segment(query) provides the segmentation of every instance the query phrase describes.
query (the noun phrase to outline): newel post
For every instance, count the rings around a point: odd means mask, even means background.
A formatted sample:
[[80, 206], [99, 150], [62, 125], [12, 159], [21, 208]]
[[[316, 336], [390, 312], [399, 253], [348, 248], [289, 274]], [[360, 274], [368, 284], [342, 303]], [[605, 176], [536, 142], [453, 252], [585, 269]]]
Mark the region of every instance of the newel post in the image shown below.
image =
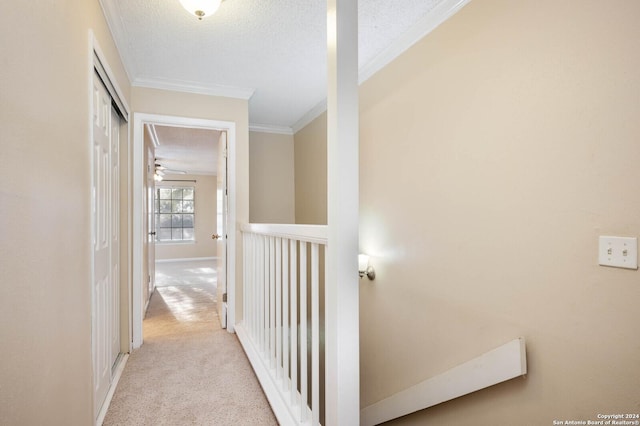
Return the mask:
[[326, 262], [326, 281], [325, 285], [326, 321], [325, 349], [326, 359], [326, 426], [359, 425], [360, 403], [359, 396], [359, 284], [357, 268], [359, 205], [359, 169], [358, 42], [357, 0], [328, 0], [327, 11], [328, 94], [327, 98], [328, 212], [328, 244]]

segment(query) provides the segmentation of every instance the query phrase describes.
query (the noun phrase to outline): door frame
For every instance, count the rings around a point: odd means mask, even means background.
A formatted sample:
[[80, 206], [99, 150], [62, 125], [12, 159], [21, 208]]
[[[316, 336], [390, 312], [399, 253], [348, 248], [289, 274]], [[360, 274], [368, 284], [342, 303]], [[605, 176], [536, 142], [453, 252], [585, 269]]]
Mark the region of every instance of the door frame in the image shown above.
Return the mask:
[[[133, 113], [133, 146], [132, 167], [133, 171], [132, 186], [133, 219], [132, 230], [133, 234], [132, 257], [133, 280], [132, 285], [132, 343], [133, 349], [139, 348], [143, 342], [143, 331], [142, 326], [144, 315], [144, 304], [142, 287], [145, 283], [142, 265], [147, 260], [143, 258], [143, 240], [147, 236], [143, 235], [144, 213], [143, 204], [144, 196], [144, 180], [146, 176], [144, 158], [144, 125], [149, 124], [218, 130], [227, 132], [228, 154], [228, 168], [229, 212], [228, 221], [229, 229], [233, 230], [237, 229], [236, 210], [236, 122], [157, 114], [143, 113]], [[227, 330], [233, 333], [235, 324], [236, 242], [236, 232], [229, 232], [227, 242], [227, 295], [228, 301], [227, 324]]]
[[224, 252], [224, 259], [217, 261], [217, 286], [216, 291], [217, 311], [222, 328], [227, 328], [228, 302], [226, 299], [228, 296], [227, 292], [228, 282], [226, 274], [228, 270], [228, 259], [227, 254], [228, 250], [227, 237], [229, 233], [228, 218], [229, 199], [228, 168], [229, 137], [227, 132], [221, 131], [218, 140], [218, 172], [216, 178], [216, 234], [220, 234], [216, 243], [218, 259]]
[[147, 265], [148, 279], [146, 286], [145, 285], [149, 300], [144, 301], [144, 310], [148, 308], [150, 298], [155, 289], [155, 260], [156, 252], [155, 248], [156, 244], [155, 237], [155, 166], [156, 162], [155, 157], [155, 150], [158, 146], [158, 142], [153, 129], [150, 125], [147, 129], [151, 134], [152, 147], [142, 147], [147, 150], [146, 167], [146, 190], [145, 194], [146, 212], [146, 234], [147, 258], [144, 264]]

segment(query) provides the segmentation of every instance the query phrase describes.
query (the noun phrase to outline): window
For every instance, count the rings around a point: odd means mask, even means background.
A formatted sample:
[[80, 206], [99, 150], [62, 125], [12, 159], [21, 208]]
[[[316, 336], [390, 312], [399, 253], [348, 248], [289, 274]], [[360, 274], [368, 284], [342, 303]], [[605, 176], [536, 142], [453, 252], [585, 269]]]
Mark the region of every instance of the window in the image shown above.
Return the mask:
[[195, 241], [194, 226], [194, 191], [194, 187], [156, 187], [156, 202], [155, 206], [156, 224], [156, 237], [158, 242]]

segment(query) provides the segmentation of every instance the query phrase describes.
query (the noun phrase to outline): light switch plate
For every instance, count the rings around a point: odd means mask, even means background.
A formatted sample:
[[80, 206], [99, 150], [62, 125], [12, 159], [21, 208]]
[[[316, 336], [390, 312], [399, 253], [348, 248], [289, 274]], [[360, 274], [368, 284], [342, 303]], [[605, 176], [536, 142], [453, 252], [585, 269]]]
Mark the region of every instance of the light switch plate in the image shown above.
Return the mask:
[[632, 237], [599, 236], [599, 264], [603, 266], [609, 266], [630, 269], [638, 269], [637, 252], [637, 238]]

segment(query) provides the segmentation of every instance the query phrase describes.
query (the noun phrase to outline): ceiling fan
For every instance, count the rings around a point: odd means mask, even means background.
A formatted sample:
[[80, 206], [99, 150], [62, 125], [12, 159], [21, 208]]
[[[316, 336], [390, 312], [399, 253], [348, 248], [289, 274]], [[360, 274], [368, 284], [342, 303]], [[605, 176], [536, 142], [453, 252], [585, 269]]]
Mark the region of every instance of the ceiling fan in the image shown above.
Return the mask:
[[166, 174], [187, 174], [187, 172], [182, 170], [170, 169], [167, 168], [158, 163], [157, 159], [156, 159], [154, 167], [155, 168], [154, 173], [154, 180], [158, 182], [163, 180], [163, 176]]

